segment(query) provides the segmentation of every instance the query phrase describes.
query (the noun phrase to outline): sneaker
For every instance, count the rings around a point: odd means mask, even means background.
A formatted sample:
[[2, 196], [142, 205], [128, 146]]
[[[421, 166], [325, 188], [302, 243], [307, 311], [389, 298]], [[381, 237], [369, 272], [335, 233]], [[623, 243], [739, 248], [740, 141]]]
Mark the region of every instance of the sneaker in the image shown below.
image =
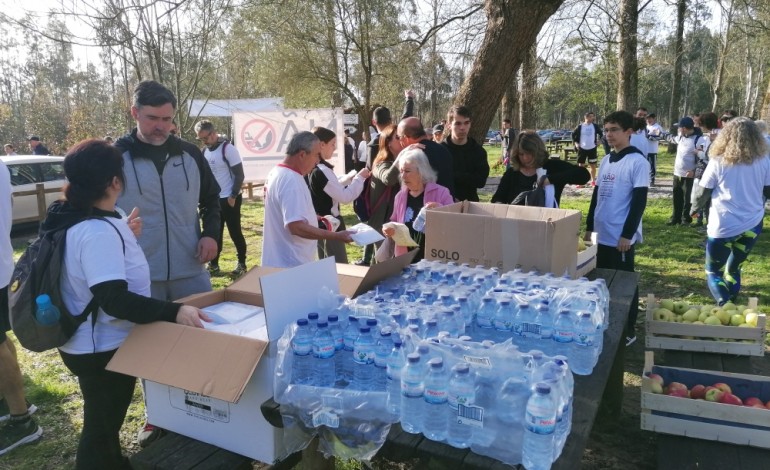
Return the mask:
[[637, 341], [637, 337], [635, 334], [632, 336], [626, 336], [626, 347], [630, 346]]
[[221, 274], [221, 271], [218, 265], [218, 264], [213, 263], [209, 262], [207, 268], [208, 271], [210, 275], [215, 276]]
[[150, 444], [158, 440], [164, 434], [164, 430], [153, 425], [147, 422], [144, 426], [139, 432], [137, 437], [137, 441], [140, 447], [145, 448]]
[[229, 274], [234, 277], [239, 277], [243, 275], [247, 270], [245, 263], [241, 263], [239, 262], [236, 266], [236, 268]]
[[33, 442], [37, 440], [42, 436], [43, 430], [37, 424], [33, 418], [29, 417], [21, 422], [9, 419], [0, 431], [0, 456], [21, 445]]
[[359, 259], [353, 263], [354, 265], [363, 266], [370, 266], [370, 262], [363, 259]]
[[[10, 417], [10, 411], [7, 404], [6, 400], [2, 399], [4, 400], [0, 400], [0, 423], [7, 421]], [[32, 404], [28, 401], [26, 401], [28, 414], [31, 415], [35, 413], [38, 409], [34, 404]]]

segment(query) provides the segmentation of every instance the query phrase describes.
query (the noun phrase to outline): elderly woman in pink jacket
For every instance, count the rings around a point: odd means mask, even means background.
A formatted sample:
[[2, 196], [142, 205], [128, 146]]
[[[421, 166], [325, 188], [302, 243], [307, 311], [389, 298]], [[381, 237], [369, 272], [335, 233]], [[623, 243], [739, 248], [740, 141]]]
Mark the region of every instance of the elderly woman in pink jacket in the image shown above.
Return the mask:
[[[391, 221], [405, 224], [409, 230], [411, 236], [419, 245], [419, 251], [414, 259], [416, 261], [424, 258], [425, 234], [420, 230], [415, 230], [413, 224], [423, 206], [427, 209], [452, 204], [454, 201], [448, 189], [435, 183], [437, 176], [430, 164], [424, 152], [418, 148], [408, 148], [400, 153], [396, 162], [399, 169], [402, 186], [395, 198]], [[396, 246], [394, 251], [396, 256], [406, 253], [409, 248], [401, 246]], [[385, 236], [392, 237], [394, 233], [393, 228], [384, 228], [383, 232]]]

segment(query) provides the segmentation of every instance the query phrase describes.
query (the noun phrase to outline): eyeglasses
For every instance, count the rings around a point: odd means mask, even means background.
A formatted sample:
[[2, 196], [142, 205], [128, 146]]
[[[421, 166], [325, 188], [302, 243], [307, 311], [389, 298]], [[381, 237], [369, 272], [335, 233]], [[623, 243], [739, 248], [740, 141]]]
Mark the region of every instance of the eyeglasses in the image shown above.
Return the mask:
[[613, 127], [611, 128], [605, 128], [602, 130], [606, 133], [613, 133], [617, 132], [622, 131], [622, 129], [617, 127]]

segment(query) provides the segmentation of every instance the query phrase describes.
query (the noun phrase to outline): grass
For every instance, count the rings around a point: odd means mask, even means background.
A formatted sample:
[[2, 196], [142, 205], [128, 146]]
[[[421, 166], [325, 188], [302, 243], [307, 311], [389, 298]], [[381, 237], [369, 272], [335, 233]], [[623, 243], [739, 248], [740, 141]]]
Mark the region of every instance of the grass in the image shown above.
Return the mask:
[[[35, 416], [46, 432], [37, 444], [21, 447], [0, 458], [0, 470], [21, 469], [65, 469], [73, 467], [78, 438], [82, 424], [82, 401], [76, 381], [55, 352], [32, 354], [20, 349], [19, 356], [29, 399], [41, 408]], [[712, 303], [703, 273], [704, 251], [699, 245], [706, 235], [690, 228], [664, 225], [670, 216], [671, 204], [667, 189], [663, 188], [663, 196], [650, 199], [643, 219], [645, 240], [637, 249], [637, 271], [641, 273], [640, 296], [642, 300], [649, 291], [659, 297], [684, 298], [694, 303]], [[770, 312], [767, 307], [770, 302], [770, 237], [763, 233], [743, 269], [744, 286], [741, 297], [742, 304], [748, 296], [758, 296], [766, 314]], [[263, 207], [260, 201], [247, 201], [243, 207], [243, 225], [248, 245], [248, 267], [256, 266], [260, 260]], [[144, 420], [141, 392], [138, 386], [121, 435], [124, 451], [128, 454], [139, 452], [134, 437]], [[625, 378], [626, 400], [635, 398], [638, 402], [643, 342], [626, 352], [627, 364]], [[624, 406], [630, 436], [642, 442], [654, 441], [652, 434], [639, 431], [638, 406], [629, 412]], [[588, 192], [581, 192], [579, 196], [564, 196], [561, 207], [587, 212], [589, 201]], [[225, 272], [235, 266], [236, 260], [232, 243], [226, 238], [220, 264]], [[664, 153], [659, 156], [659, 185], [671, 176], [673, 156]], [[213, 278], [214, 288], [226, 287], [232, 280], [227, 275]], [[602, 452], [622, 453], [635, 443], [624, 442]], [[358, 223], [349, 206], [343, 206], [347, 226]], [[487, 147], [490, 163], [499, 160], [500, 147]], [[349, 245], [348, 254], [351, 261], [361, 258], [361, 249]], [[27, 240], [23, 237], [15, 240], [16, 256], [20, 255]], [[346, 462], [344, 468], [360, 468], [356, 463]], [[485, 193], [481, 199], [488, 201], [491, 195]], [[651, 452], [649, 445], [643, 451], [654, 453], [654, 443]], [[492, 176], [500, 176], [501, 171], [493, 171]], [[647, 460], [654, 459], [654, 455], [646, 455]], [[603, 435], [604, 439], [610, 440], [611, 435]]]

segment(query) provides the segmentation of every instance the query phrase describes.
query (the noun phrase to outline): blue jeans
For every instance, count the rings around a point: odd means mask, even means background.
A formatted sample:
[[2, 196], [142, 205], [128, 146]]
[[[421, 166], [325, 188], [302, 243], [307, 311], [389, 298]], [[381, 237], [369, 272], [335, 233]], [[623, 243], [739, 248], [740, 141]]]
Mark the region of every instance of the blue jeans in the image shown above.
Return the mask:
[[740, 291], [741, 283], [741, 267], [757, 240], [762, 230], [763, 220], [757, 226], [737, 236], [726, 238], [708, 238], [706, 246], [706, 257], [705, 268], [708, 286], [715, 300], [720, 306], [729, 301], [734, 301]]

